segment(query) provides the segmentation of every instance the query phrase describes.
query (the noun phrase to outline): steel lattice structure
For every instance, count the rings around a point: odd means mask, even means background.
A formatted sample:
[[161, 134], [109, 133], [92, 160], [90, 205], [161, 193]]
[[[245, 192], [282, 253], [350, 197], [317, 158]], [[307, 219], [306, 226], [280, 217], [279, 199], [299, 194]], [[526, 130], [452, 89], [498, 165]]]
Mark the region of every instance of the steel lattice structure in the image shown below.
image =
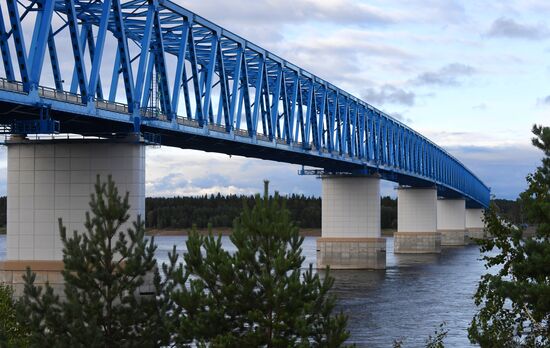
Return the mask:
[[490, 189], [458, 160], [420, 134], [372, 106], [316, 76], [167, 0], [5, 0], [0, 5], [0, 46], [4, 76], [0, 80], [1, 122], [9, 132], [24, 129], [29, 133], [50, 132], [53, 128], [65, 133], [112, 136], [117, 133], [138, 132], [151, 134], [164, 145], [198, 149], [313, 166], [331, 172], [358, 174], [379, 173], [383, 178], [411, 186], [437, 186], [441, 196], [466, 197], [468, 206], [487, 207]]

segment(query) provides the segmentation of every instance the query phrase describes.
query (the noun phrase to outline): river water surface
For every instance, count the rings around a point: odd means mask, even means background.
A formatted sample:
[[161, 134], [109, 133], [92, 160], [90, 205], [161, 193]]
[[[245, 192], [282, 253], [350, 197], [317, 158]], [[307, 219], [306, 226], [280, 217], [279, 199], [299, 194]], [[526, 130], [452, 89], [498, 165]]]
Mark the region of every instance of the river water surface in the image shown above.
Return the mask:
[[[402, 339], [405, 347], [422, 347], [427, 337], [443, 322], [445, 322], [448, 333], [445, 343], [447, 347], [470, 347], [466, 330], [475, 311], [475, 306], [472, 298], [481, 275], [487, 273], [481, 261], [478, 247], [474, 245], [454, 248], [444, 248], [441, 255], [393, 255], [393, 238], [387, 238], [387, 267], [385, 271], [331, 271], [332, 276], [336, 279], [334, 289], [339, 299], [337, 308], [348, 315], [348, 329], [352, 332], [350, 341], [361, 347], [391, 347], [394, 339]], [[167, 254], [175, 244], [180, 252], [185, 250], [186, 236], [159, 236], [154, 238], [158, 246], [157, 257], [159, 263], [167, 262]], [[315, 265], [316, 259], [316, 237], [306, 237], [303, 246], [306, 259], [304, 267], [311, 263]], [[5, 259], [5, 236], [0, 236], [0, 260]], [[233, 252], [234, 248], [228, 237], [223, 237], [224, 248]]]

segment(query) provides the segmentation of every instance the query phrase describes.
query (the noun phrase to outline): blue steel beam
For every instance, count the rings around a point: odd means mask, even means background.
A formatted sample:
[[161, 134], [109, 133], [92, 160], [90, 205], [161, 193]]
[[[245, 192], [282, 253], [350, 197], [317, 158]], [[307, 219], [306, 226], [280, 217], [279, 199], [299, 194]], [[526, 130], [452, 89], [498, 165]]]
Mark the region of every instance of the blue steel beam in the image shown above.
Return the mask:
[[63, 91], [63, 83], [59, 64], [59, 60], [57, 54], [53, 29], [50, 24], [48, 40], [48, 50], [55, 84], [56, 90], [60, 92]]
[[35, 26], [35, 31], [37, 35], [33, 37], [29, 54], [29, 61], [31, 69], [29, 78], [31, 78], [29, 82], [32, 88], [35, 88], [39, 86], [46, 49], [51, 32], [51, 25], [53, 13], [54, 12], [55, 0], [44, 0], [39, 8], [37, 15]]
[[155, 58], [155, 67], [158, 78], [157, 83], [158, 86], [155, 86], [159, 91], [162, 110], [169, 119], [170, 120], [173, 114], [171, 108], [170, 96], [166, 63], [164, 41], [161, 22], [160, 15], [156, 13], [153, 26], [154, 42], [154, 48], [153, 50]]
[[[81, 38], [79, 33], [77, 15], [73, 0], [65, 0], [65, 7], [72, 46], [74, 59], [74, 67], [78, 84], [80, 88], [80, 93], [82, 96], [82, 101], [86, 103], [87, 99], [88, 89], [86, 69], [85, 63], [83, 59], [84, 58], [82, 46], [85, 36]], [[75, 93], [77, 89], [73, 90], [71, 86], [71, 92]], [[86, 26], [82, 29], [85, 30]]]
[[[88, 37], [87, 33], [90, 28], [90, 25], [83, 25], [79, 35], [77, 35], [79, 44], [79, 52], [74, 52], [75, 58], [75, 65], [73, 71], [72, 79], [70, 87], [70, 93], [76, 94], [80, 85], [78, 70], [78, 63], [84, 56], [79, 54], [84, 52], [86, 47], [87, 41], [87, 37]], [[88, 86], [85, 86], [85, 90], [87, 91]], [[71, 25], [71, 22], [69, 20], [68, 25]], [[84, 75], [87, 81], [87, 76]], [[72, 36], [72, 30], [71, 32], [71, 38]], [[92, 59], [93, 62], [93, 56]]]
[[[110, 91], [109, 96], [109, 102], [113, 103], [115, 101], [118, 87], [118, 83], [120, 74], [120, 52], [117, 50], [114, 63], [113, 65]], [[141, 75], [137, 75], [140, 76], [144, 76], [143, 74]], [[142, 80], [140, 79], [138, 78], [138, 80]]]
[[17, 0], [7, 0], [8, 12], [11, 24], [11, 33], [14, 42], [20, 75], [24, 90], [28, 92], [30, 88], [29, 83], [29, 75], [26, 49], [23, 34], [22, 27], [20, 19], [18, 5]]
[[[127, 104], [130, 112], [132, 112], [134, 107], [134, 82], [127, 41], [126, 33], [120, 0], [112, 0], [112, 13], [114, 17], [114, 34], [118, 40], [118, 48], [120, 55], [120, 61], [122, 69], [122, 73], [124, 81]], [[106, 13], [104, 11], [100, 17], [110, 17], [111, 12]], [[104, 0], [107, 1], [111, 0]]]
[[[231, 95], [229, 115], [231, 125], [235, 121], [236, 117], [235, 117], [237, 110], [237, 102], [241, 93], [244, 93], [244, 88], [241, 90], [240, 86], [248, 86], [248, 80], [245, 85], [241, 79], [241, 75], [243, 72], [243, 62], [244, 50], [240, 44], [236, 55], [235, 64], [233, 75], [233, 83]], [[240, 118], [239, 116], [236, 124], [236, 128], [240, 128]], [[247, 129], [251, 129], [251, 125], [247, 117]]]
[[155, 62], [156, 58], [154, 55], [151, 55], [148, 61], [147, 68], [147, 72], [145, 75], [145, 90], [144, 88], [141, 104], [143, 108], [147, 107], [149, 103], [151, 90], [153, 88], [152, 83], [154, 71]]
[[[185, 59], [187, 51], [187, 47], [189, 31], [189, 23], [184, 20], [181, 37], [180, 46], [177, 58], [177, 64], [172, 95], [172, 107], [171, 109], [172, 115], [169, 115], [173, 118], [177, 117], [177, 112], [180, 96], [184, 83], [187, 84], [187, 80], [183, 77], [186, 76], [185, 71]], [[143, 50], [148, 50], [149, 42], [144, 39], [142, 43], [142, 59], [147, 52]], [[147, 21], [150, 22], [153, 13], [153, 9], [151, 9], [148, 14]], [[138, 76], [142, 76], [142, 64], [140, 61], [140, 68], [138, 71]], [[136, 93], [141, 93], [139, 89], [136, 86]], [[150, 26], [150, 24], [146, 24], [146, 26]], [[143, 62], [143, 68], [145, 65]], [[150, 29], [149, 34], [150, 36]]]
[[[137, 77], [135, 88], [135, 100], [139, 108], [148, 106], [146, 105], [138, 105], [144, 92], [144, 88], [149, 88], [149, 85], [145, 84], [145, 80], [139, 77], [144, 76], [150, 59], [151, 41], [153, 22], [155, 15], [155, 10], [152, 4], [148, 8], [147, 14], [143, 36], [141, 42], [141, 50], [138, 68]], [[118, 70], [120, 65], [116, 63], [117, 78], [119, 75]], [[120, 56], [119, 51], [117, 51], [117, 60]], [[182, 75], [180, 70], [176, 76]], [[181, 76], [180, 78], [180, 84], [181, 82]], [[118, 77], [116, 81], [118, 82]]]
[[[249, 136], [254, 137], [256, 136], [258, 121], [259, 123], [259, 118], [261, 111], [261, 103], [264, 74], [264, 60], [263, 56], [260, 56], [260, 60], [257, 68], [257, 72], [255, 90], [256, 92], [254, 100], [254, 106], [252, 128], [249, 132]], [[246, 86], [243, 88], [247, 88]]]
[[15, 75], [13, 65], [11, 58], [11, 54], [8, 42], [9, 35], [6, 31], [3, 14], [1, 6], [0, 7], [0, 53], [2, 56], [2, 60], [7, 80], [11, 82], [15, 81]]
[[[100, 69], [103, 57], [104, 46], [107, 33], [107, 29], [109, 22], [109, 16], [101, 16], [101, 18], [97, 35], [96, 44], [94, 51], [92, 62], [92, 66], [89, 81], [88, 91], [90, 92], [89, 96], [90, 100], [93, 100], [97, 87], [99, 83], [99, 77]], [[102, 13], [109, 13], [112, 6], [112, 0], [104, 0], [102, 7]], [[89, 44], [88, 47], [91, 54], [92, 48]], [[88, 40], [88, 34], [87, 32], [85, 40]], [[92, 30], [89, 28], [88, 32]]]
[[221, 40], [218, 40], [217, 45], [217, 59], [216, 63], [220, 84], [220, 93], [218, 113], [217, 123], [221, 125], [221, 120], [223, 116], [226, 129], [229, 132], [232, 128], [232, 123], [230, 119], [229, 110], [229, 100], [228, 89], [229, 89], [226, 71], [225, 66]]

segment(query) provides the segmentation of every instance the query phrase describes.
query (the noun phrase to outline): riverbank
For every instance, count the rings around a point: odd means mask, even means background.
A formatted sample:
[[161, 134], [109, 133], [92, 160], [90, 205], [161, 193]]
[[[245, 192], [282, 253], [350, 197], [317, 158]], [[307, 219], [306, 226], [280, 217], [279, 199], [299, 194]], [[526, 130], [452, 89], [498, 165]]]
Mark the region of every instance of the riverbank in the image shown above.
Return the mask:
[[[147, 229], [146, 234], [149, 236], [186, 236], [190, 233], [191, 229]], [[321, 229], [300, 229], [300, 235], [306, 237], [321, 237]], [[215, 235], [221, 234], [225, 236], [231, 235], [232, 231], [232, 228], [226, 227], [219, 228], [213, 228], [212, 231]], [[395, 231], [396, 230], [390, 229], [382, 229], [382, 237], [392, 237]], [[207, 235], [209, 231], [206, 227], [201, 229], [197, 229], [198, 232], [203, 235]]]
[[[146, 229], [146, 235], [151, 236], [188, 236], [192, 229]], [[304, 236], [319, 237], [321, 236], [321, 229], [300, 229], [300, 235]], [[218, 228], [213, 228], [211, 232], [215, 235], [220, 234], [226, 236], [231, 235], [232, 231], [232, 228], [226, 227], [222, 227]], [[198, 234], [207, 235], [209, 232], [208, 228], [198, 228], [197, 230]]]

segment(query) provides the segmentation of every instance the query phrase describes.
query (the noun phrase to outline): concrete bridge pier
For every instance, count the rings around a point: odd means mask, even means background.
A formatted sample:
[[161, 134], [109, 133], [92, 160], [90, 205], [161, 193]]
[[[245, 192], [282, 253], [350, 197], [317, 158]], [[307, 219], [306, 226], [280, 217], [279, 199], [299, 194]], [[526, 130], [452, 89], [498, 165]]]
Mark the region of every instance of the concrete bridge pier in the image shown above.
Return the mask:
[[69, 140], [29, 140], [21, 136], [13, 136], [7, 142], [8, 161], [7, 190], [7, 258], [4, 262], [0, 262], [0, 281], [13, 285], [16, 295], [21, 294], [23, 287], [22, 276], [25, 272], [27, 266], [37, 273], [36, 284], [42, 284], [47, 281], [55, 288], [61, 288], [63, 280], [59, 272], [63, 269], [62, 250], [58, 221], [60, 217], [70, 234], [73, 230], [84, 232], [85, 211], [89, 211], [90, 194], [93, 193], [97, 175], [105, 182], [111, 174], [121, 196], [129, 191], [129, 202], [131, 206], [129, 224], [123, 228], [131, 227], [131, 222], [135, 220], [138, 214], [144, 217], [145, 207], [145, 147], [138, 137], [113, 140], [93, 140], [89, 139]]
[[468, 244], [468, 237], [465, 230], [466, 211], [464, 199], [439, 199], [437, 202], [437, 231], [441, 233], [441, 246], [462, 246]]
[[333, 269], [385, 269], [386, 263], [386, 239], [381, 237], [381, 220], [380, 181], [379, 177], [363, 176], [322, 176], [322, 237], [317, 239], [317, 268], [324, 268], [328, 265]]
[[441, 253], [441, 233], [437, 231], [437, 189], [434, 187], [418, 188], [408, 187], [398, 187], [398, 229], [394, 236], [394, 253]]
[[473, 238], [482, 239], [486, 238], [487, 236], [485, 229], [485, 225], [483, 221], [483, 209], [471, 209], [469, 208], [465, 210], [465, 228], [469, 237], [469, 238]]

